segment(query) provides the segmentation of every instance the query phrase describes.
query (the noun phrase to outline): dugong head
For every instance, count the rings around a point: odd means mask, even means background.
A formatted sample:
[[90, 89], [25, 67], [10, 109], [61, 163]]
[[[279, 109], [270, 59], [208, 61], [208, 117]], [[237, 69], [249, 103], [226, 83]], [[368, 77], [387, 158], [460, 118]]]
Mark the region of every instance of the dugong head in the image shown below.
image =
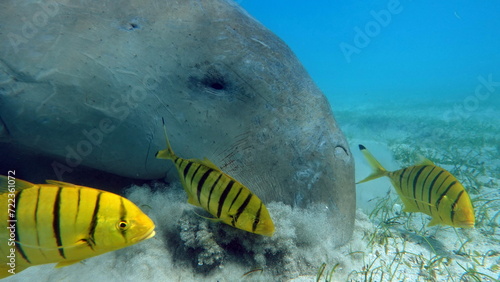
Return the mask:
[[7, 0], [0, 3], [0, 89], [0, 133], [4, 142], [12, 142], [53, 157], [52, 168], [56, 178], [62, 180], [82, 165], [124, 176], [141, 179], [178, 177], [169, 162], [154, 159], [155, 152], [166, 147], [160, 119], [165, 118], [172, 146], [176, 154], [184, 158], [207, 158], [247, 186], [265, 202], [278, 201], [300, 207], [316, 204], [329, 211], [335, 232], [332, 236], [337, 244], [345, 243], [352, 234], [355, 209], [353, 160], [345, 139], [334, 119], [329, 103], [286, 44], [230, 0], [182, 1], [129, 0], [116, 2], [110, 1], [63, 0], [59, 1]]

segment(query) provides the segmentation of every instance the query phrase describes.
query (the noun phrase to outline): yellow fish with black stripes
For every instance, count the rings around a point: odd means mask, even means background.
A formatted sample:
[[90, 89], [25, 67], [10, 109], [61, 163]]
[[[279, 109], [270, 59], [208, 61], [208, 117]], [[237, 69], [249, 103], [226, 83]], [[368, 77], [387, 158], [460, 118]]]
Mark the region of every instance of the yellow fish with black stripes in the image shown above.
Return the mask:
[[167, 145], [167, 149], [163, 150], [157, 152], [156, 157], [162, 159], [169, 159], [173, 161], [178, 171], [181, 182], [188, 196], [188, 203], [203, 208], [215, 217], [213, 220], [225, 223], [239, 229], [258, 234], [268, 236], [272, 236], [275, 230], [274, 224], [266, 207], [259, 198], [241, 183], [225, 173], [214, 164], [207, 159], [200, 160], [196, 159], [184, 159], [175, 155], [168, 140], [165, 123], [163, 119], [163, 124]]
[[153, 237], [155, 234], [153, 221], [128, 199], [112, 193], [92, 188], [80, 186], [58, 181], [47, 180], [47, 184], [35, 184], [25, 181], [1, 175], [0, 180], [0, 206], [3, 210], [0, 213], [0, 279], [19, 272], [31, 266], [50, 263], [57, 263], [56, 267], [61, 267], [73, 264], [85, 259], [111, 251], [123, 248]]
[[473, 228], [475, 224], [475, 217], [473, 207], [469, 196], [462, 185], [451, 173], [444, 169], [435, 165], [429, 160], [425, 159], [422, 163], [392, 172], [385, 170], [382, 166], [363, 145], [359, 145], [359, 148], [370, 165], [374, 170], [372, 174], [357, 183], [361, 183], [384, 176], [388, 176], [404, 204], [404, 212], [421, 212], [433, 217], [428, 226], [440, 224], [463, 228]]

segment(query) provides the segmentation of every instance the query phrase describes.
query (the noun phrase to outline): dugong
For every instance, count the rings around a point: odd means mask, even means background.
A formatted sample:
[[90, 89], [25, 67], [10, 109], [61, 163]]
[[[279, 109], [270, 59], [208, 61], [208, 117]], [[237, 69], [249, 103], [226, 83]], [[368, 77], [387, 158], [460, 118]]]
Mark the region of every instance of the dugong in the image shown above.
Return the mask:
[[0, 4], [0, 133], [4, 152], [14, 144], [26, 150], [52, 157], [51, 168], [56, 179], [62, 180], [84, 166], [127, 177], [140, 179], [177, 178], [176, 172], [169, 162], [155, 159], [155, 152], [166, 147], [160, 118], [165, 119], [171, 142], [176, 154], [184, 158], [207, 158], [247, 186], [264, 202], [277, 201], [299, 207], [319, 206], [328, 210], [335, 231], [332, 235], [335, 245], [341, 245], [350, 239], [353, 230], [355, 210], [354, 163], [345, 138], [335, 121], [329, 103], [286, 44], [231, 0], [180, 1], [158, 0], [90, 1], [86, 0], [3, 0]]

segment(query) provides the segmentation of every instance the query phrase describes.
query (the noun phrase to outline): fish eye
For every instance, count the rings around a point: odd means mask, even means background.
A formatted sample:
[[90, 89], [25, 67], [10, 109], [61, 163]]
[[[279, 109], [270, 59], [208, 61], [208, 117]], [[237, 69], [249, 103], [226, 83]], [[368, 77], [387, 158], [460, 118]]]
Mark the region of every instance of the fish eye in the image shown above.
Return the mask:
[[121, 221], [117, 224], [118, 228], [118, 229], [123, 230], [124, 230], [128, 229], [128, 225], [129, 226], [127, 221]]

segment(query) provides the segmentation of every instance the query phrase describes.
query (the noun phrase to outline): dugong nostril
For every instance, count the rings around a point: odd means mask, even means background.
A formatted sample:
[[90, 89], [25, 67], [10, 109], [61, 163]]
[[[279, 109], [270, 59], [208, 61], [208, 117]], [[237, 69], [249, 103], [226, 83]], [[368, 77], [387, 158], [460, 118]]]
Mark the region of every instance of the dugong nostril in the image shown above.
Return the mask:
[[141, 29], [142, 24], [146, 21], [144, 19], [136, 17], [131, 19], [122, 21], [119, 23], [117, 28], [122, 29], [120, 30], [132, 31], [140, 29]]

